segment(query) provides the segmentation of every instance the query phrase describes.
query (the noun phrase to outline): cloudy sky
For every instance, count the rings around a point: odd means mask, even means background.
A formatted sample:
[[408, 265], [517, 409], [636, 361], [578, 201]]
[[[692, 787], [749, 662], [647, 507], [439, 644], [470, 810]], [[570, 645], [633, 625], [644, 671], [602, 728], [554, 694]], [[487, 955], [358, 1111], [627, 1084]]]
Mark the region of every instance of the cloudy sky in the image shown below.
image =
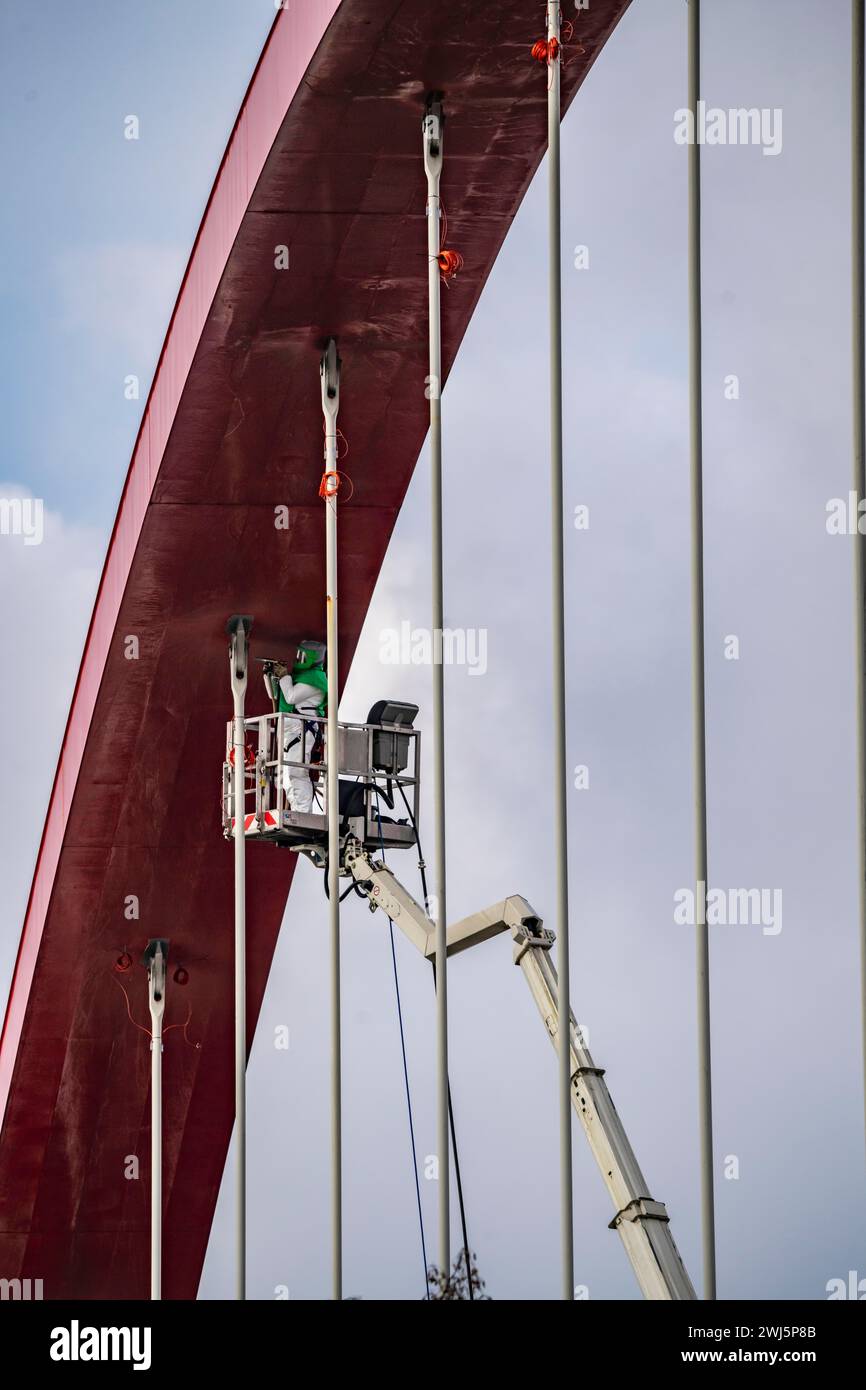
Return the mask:
[[[714, 106], [781, 109], [782, 152], [731, 145], [704, 150], [705, 471], [710, 885], [781, 893], [776, 925], [718, 925], [711, 930], [719, 1296], [822, 1298], [828, 1281], [864, 1266], [864, 1162], [859, 1037], [851, 541], [826, 534], [827, 500], [847, 496], [850, 475], [849, 0], [704, 0], [704, 98]], [[684, 0], [636, 0], [563, 125], [566, 508], [589, 507], [590, 528], [567, 533], [569, 765], [589, 768], [589, 788], [571, 792], [572, 997], [655, 1195], [668, 1205], [680, 1249], [696, 1283], [700, 1272], [693, 931], [674, 922], [674, 894], [691, 880], [690, 662], [685, 150], [674, 142], [674, 113], [686, 100]], [[44, 544], [0, 537], [0, 571], [11, 660], [0, 693], [5, 744], [0, 812], [0, 984], [8, 984], [59, 746], [99, 572], [144, 401], [192, 239], [249, 76], [274, 15], [271, 0], [152, 0], [148, 6], [8, 2], [0, 8], [0, 138], [5, 187], [0, 274], [4, 442], [0, 495], [45, 499]], [[546, 455], [545, 171], [542, 167], [488, 284], [445, 393], [447, 623], [487, 632], [487, 672], [448, 669], [449, 911], [454, 919], [516, 891], [553, 918]], [[494, 1298], [554, 1298], [559, 1291], [555, 1059], [523, 979], [502, 938], [457, 958], [449, 972], [453, 1092], [472, 1246]], [[291, 895], [250, 1065], [250, 1296], [321, 1297], [329, 1293], [326, 913], [319, 874], [302, 863]], [[346, 1294], [420, 1299], [423, 1279], [387, 922], [353, 900], [344, 913]], [[422, 457], [376, 592], [342, 709], [356, 719], [383, 693], [417, 701], [429, 729], [430, 670], [381, 664], [382, 630], [428, 617], [427, 465]], [[575, 1130], [575, 1276], [594, 1299], [638, 1296], [582, 1134]], [[433, 996], [429, 969], [401, 939], [396, 945], [420, 1161], [435, 1145]], [[202, 1297], [232, 1296], [232, 1195], [229, 1166], [204, 1272]], [[436, 1182], [421, 1180], [428, 1254], [435, 1254]], [[141, 140], [121, 138], [126, 113], [140, 115]], [[274, 1028], [290, 1027], [289, 1053], [274, 1048]], [[135, 374], [141, 398], [124, 399], [124, 378]], [[395, 866], [415, 888], [414, 855]], [[588, 247], [589, 267], [574, 268], [574, 247]]]

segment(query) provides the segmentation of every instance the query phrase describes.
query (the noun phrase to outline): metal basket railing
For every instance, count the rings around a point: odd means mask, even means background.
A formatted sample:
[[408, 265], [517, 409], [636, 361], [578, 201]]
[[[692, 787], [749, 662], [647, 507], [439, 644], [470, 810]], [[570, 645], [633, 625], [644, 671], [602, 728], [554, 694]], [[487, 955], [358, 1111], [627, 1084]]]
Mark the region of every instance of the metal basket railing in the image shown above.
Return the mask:
[[[303, 819], [327, 825], [327, 724], [319, 716], [277, 712], [244, 719], [244, 786], [245, 832], [254, 827], [260, 832], [273, 821], [280, 827], [293, 815], [288, 787], [289, 771], [306, 770], [313, 784], [313, 804], [310, 813], [301, 813]], [[342, 722], [338, 725], [341, 801], [358, 803], [359, 794], [368, 812], [380, 816], [382, 803], [389, 809], [403, 808], [414, 826], [417, 822], [419, 805], [420, 731], [403, 724]], [[234, 834], [235, 776], [232, 721], [227, 724], [225, 757], [222, 772], [222, 824], [226, 836]], [[306, 751], [309, 734], [314, 735], [311, 757], [290, 757], [286, 745], [297, 737], [296, 749]], [[297, 738], [301, 727], [304, 738]]]

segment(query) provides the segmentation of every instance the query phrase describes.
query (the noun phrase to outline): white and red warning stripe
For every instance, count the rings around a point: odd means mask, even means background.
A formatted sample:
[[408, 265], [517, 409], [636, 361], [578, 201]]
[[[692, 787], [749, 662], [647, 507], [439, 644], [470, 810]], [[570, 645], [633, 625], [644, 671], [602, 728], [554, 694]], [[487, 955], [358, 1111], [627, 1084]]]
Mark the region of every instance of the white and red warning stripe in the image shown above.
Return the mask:
[[[255, 813], [250, 813], [246, 815], [244, 823], [244, 829], [245, 835], [260, 833], [260, 829], [265, 830], [274, 829], [278, 828], [278, 822], [276, 816], [271, 811], [265, 811], [263, 818], [263, 826], [260, 828], [256, 821]], [[235, 826], [235, 817], [231, 818], [231, 828], [233, 833]]]

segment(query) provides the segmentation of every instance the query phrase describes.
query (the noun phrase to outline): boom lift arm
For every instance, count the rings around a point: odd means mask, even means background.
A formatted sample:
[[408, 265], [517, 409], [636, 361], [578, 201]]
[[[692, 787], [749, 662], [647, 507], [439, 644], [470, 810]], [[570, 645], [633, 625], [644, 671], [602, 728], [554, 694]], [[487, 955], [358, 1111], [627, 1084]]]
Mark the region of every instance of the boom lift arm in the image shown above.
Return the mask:
[[[619, 1233], [645, 1298], [656, 1300], [695, 1300], [696, 1294], [675, 1244], [664, 1204], [653, 1199], [604, 1080], [604, 1071], [595, 1065], [572, 1013], [570, 1019], [572, 1101], [617, 1213], [609, 1225]], [[452, 955], [508, 930], [512, 936], [514, 961], [523, 972], [555, 1050], [558, 1044], [558, 979], [549, 954], [555, 938], [524, 898], [514, 895], [447, 928], [447, 955]], [[344, 867], [368, 899], [372, 911], [380, 907], [428, 960], [435, 960], [435, 924], [387, 866], [350, 838], [345, 846]]]

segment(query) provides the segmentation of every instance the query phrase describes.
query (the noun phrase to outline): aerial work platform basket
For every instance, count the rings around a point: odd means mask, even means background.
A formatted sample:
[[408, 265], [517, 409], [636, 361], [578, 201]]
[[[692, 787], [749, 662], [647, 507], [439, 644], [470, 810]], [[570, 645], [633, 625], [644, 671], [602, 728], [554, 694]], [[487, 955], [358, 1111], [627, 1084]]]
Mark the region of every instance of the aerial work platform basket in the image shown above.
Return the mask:
[[[272, 713], [244, 719], [244, 767], [239, 770], [244, 780], [244, 837], [295, 849], [327, 848], [327, 726], [324, 718], [299, 714]], [[352, 836], [370, 850], [408, 848], [416, 843], [419, 792], [420, 732], [412, 726], [418, 706], [392, 701], [379, 701], [370, 712], [368, 723], [339, 723], [340, 837]], [[234, 838], [235, 757], [232, 743], [233, 725], [229, 720], [222, 774], [222, 821], [225, 838]], [[289, 782], [303, 769], [312, 782], [313, 807], [308, 813], [292, 809]], [[310, 757], [293, 756], [309, 749]], [[304, 739], [296, 738], [303, 725]]]

